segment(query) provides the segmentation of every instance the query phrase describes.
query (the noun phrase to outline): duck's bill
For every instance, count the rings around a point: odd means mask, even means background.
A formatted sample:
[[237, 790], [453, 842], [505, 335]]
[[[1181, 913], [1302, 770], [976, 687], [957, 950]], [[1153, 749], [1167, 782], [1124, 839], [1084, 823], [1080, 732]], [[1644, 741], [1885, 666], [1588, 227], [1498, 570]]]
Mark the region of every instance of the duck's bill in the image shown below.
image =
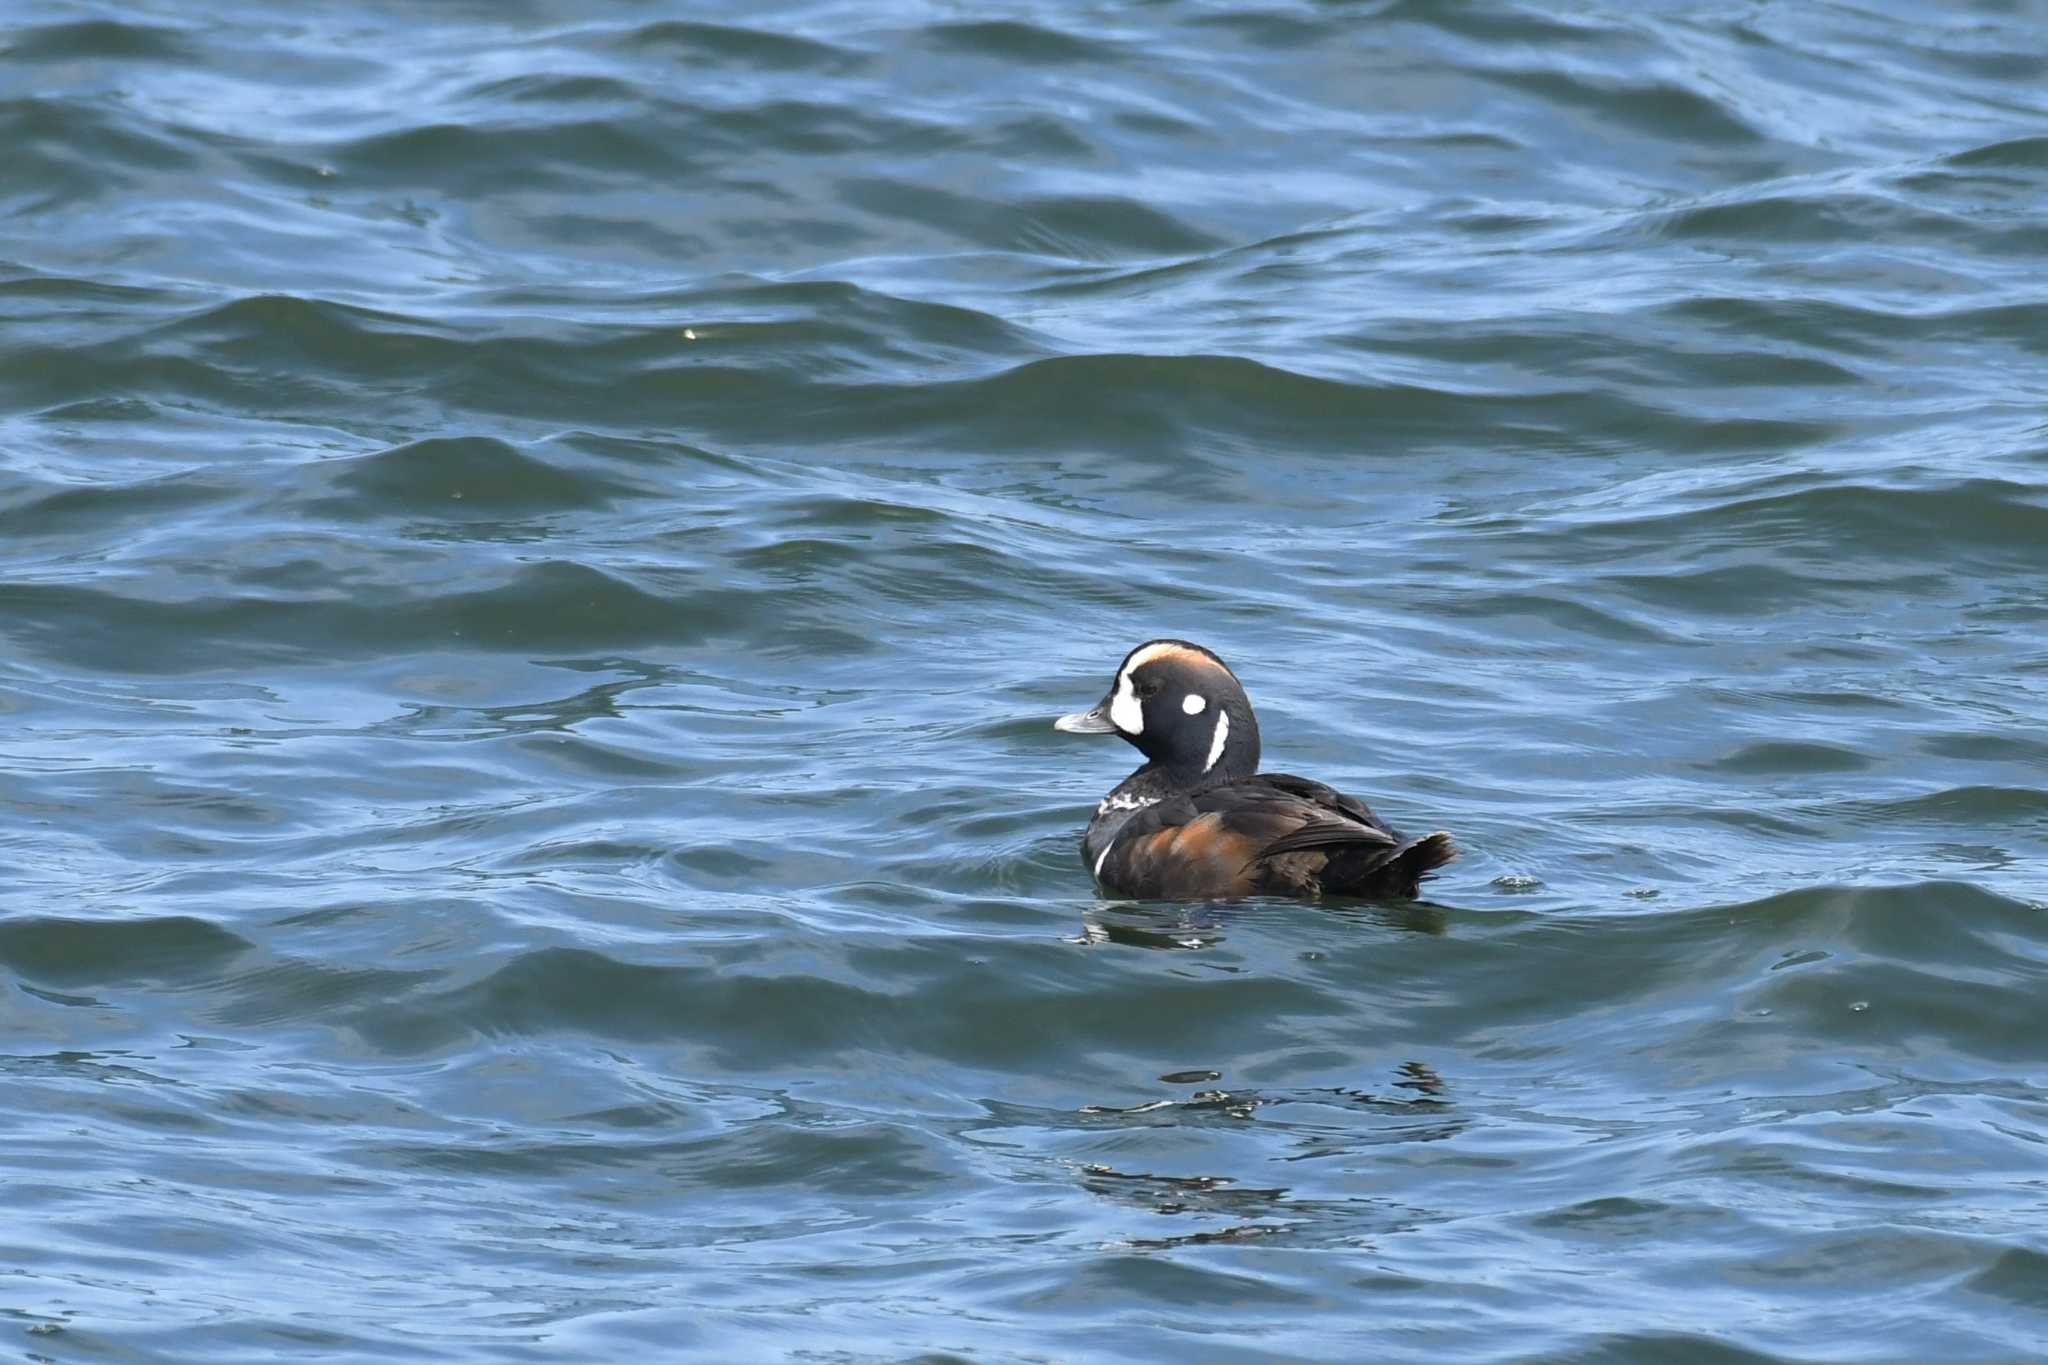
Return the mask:
[[1107, 716], [1107, 702], [1084, 711], [1062, 716], [1054, 722], [1053, 728], [1063, 732], [1081, 734], [1096, 734], [1115, 733], [1115, 728]]

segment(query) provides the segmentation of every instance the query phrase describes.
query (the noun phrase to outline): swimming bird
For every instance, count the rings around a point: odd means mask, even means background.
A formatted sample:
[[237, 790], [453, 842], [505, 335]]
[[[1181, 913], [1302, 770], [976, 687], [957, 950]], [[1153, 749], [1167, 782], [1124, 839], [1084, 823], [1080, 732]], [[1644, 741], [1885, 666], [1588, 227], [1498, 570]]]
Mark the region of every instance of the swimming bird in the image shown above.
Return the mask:
[[1082, 857], [1103, 892], [1137, 898], [1233, 898], [1247, 895], [1413, 897], [1422, 879], [1457, 855], [1449, 833], [1439, 831], [1408, 840], [1385, 824], [1361, 801], [1324, 784], [1284, 773], [1258, 773], [1261, 737], [1248, 697], [1232, 670], [1212, 651], [1184, 640], [1160, 639], [1141, 644], [1124, 657], [1108, 695], [1091, 709], [1060, 717], [1053, 728], [1075, 734], [1119, 734], [1148, 760], [1101, 800], [1083, 838]]

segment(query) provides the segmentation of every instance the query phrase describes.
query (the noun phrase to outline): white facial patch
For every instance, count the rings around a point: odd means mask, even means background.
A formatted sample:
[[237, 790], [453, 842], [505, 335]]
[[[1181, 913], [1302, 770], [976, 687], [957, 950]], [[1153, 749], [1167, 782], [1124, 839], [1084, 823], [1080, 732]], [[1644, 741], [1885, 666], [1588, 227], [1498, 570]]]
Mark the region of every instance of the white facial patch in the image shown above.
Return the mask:
[[1227, 712], [1220, 712], [1204, 769], [1204, 774], [1214, 767], [1224, 752], [1229, 734], [1229, 722]]
[[1130, 669], [1126, 669], [1119, 677], [1116, 691], [1109, 710], [1109, 718], [1118, 730], [1130, 736], [1143, 733], [1143, 707], [1136, 695]]
[[1197, 715], [1206, 709], [1207, 699], [1199, 694], [1190, 693], [1183, 697], [1182, 708], [1187, 715]]

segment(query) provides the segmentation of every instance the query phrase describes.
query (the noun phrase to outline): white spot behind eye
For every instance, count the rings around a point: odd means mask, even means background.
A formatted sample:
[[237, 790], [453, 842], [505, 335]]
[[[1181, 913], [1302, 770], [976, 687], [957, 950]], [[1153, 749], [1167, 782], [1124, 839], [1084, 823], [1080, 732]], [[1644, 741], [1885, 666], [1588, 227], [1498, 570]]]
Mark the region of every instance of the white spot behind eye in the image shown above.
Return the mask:
[[1196, 715], [1205, 710], [1207, 703], [1206, 698], [1198, 694], [1190, 693], [1183, 697], [1182, 708], [1187, 715]]
[[1119, 676], [1117, 688], [1110, 707], [1109, 714], [1112, 724], [1126, 734], [1136, 735], [1143, 732], [1143, 708], [1136, 695], [1129, 670]]
[[1224, 752], [1229, 732], [1228, 712], [1219, 712], [1218, 720], [1203, 773], [1205, 773], [1214, 767]]

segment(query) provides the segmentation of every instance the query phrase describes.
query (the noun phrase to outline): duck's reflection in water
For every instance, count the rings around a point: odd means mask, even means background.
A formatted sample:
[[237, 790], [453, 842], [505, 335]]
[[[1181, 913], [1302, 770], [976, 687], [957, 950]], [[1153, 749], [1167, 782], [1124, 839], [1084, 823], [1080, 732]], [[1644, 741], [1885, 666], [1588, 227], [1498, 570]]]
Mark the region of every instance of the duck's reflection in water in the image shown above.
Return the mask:
[[1333, 900], [1311, 903], [1272, 899], [1254, 899], [1233, 901], [1169, 902], [1101, 901], [1083, 911], [1080, 932], [1068, 941], [1086, 945], [1116, 945], [1161, 949], [1198, 950], [1222, 944], [1233, 927], [1307, 915], [1336, 916], [1369, 926], [1430, 935], [1446, 933], [1448, 915], [1445, 908], [1420, 900], [1384, 901]]
[[1143, 948], [1196, 950], [1217, 945], [1225, 940], [1223, 915], [1230, 909], [1225, 902], [1154, 904], [1135, 902], [1103, 902], [1084, 910], [1079, 934], [1069, 941], [1087, 945], [1118, 945]]
[[[1074, 1115], [1076, 1122], [1111, 1130], [1134, 1126], [1182, 1131], [1225, 1167], [1243, 1161], [1248, 1140], [1264, 1179], [1209, 1173], [1168, 1174], [1122, 1168], [1101, 1159], [1074, 1165], [1082, 1187], [1112, 1203], [1160, 1215], [1190, 1215], [1202, 1225], [1172, 1237], [1130, 1237], [1119, 1244], [1137, 1250], [1258, 1240], [1305, 1246], [1358, 1245], [1431, 1219], [1428, 1212], [1384, 1199], [1341, 1192], [1357, 1161], [1371, 1161], [1374, 1149], [1453, 1138], [1469, 1125], [1443, 1076], [1427, 1063], [1412, 1059], [1396, 1065], [1382, 1084], [1291, 1087], [1237, 1086], [1217, 1067], [1189, 1067], [1156, 1077], [1167, 1085], [1191, 1089], [1129, 1105], [1083, 1104]], [[1390, 930], [1425, 935], [1446, 934], [1453, 911], [1425, 901], [1301, 901], [1257, 898], [1192, 902], [1100, 901], [1084, 909], [1075, 943], [1193, 951], [1216, 948], [1235, 932], [1247, 943], [1264, 934], [1298, 931], [1304, 917], [1335, 917], [1353, 922], [1361, 933]], [[1270, 1177], [1282, 1169], [1312, 1177], [1274, 1185]]]
[[[1376, 1238], [1432, 1221], [1429, 1211], [1383, 1197], [1346, 1192], [1358, 1167], [1344, 1158], [1369, 1158], [1372, 1149], [1449, 1139], [1465, 1129], [1467, 1120], [1455, 1110], [1442, 1077], [1423, 1062], [1409, 1061], [1398, 1066], [1384, 1091], [1336, 1087], [1199, 1091], [1180, 1100], [1159, 1100], [1121, 1110], [1086, 1106], [1096, 1123], [1118, 1119], [1152, 1126], [1239, 1124], [1248, 1139], [1264, 1130], [1273, 1145], [1257, 1162], [1266, 1172], [1293, 1171], [1287, 1184], [1215, 1173], [1174, 1174], [1122, 1169], [1101, 1160], [1075, 1164], [1080, 1186], [1112, 1204], [1161, 1216], [1191, 1215], [1197, 1226], [1170, 1236], [1125, 1238], [1121, 1245], [1140, 1250], [1259, 1240], [1306, 1247], [1371, 1244]], [[1242, 1143], [1217, 1139], [1211, 1156], [1227, 1161]], [[1280, 1164], [1315, 1161], [1309, 1169]]]

